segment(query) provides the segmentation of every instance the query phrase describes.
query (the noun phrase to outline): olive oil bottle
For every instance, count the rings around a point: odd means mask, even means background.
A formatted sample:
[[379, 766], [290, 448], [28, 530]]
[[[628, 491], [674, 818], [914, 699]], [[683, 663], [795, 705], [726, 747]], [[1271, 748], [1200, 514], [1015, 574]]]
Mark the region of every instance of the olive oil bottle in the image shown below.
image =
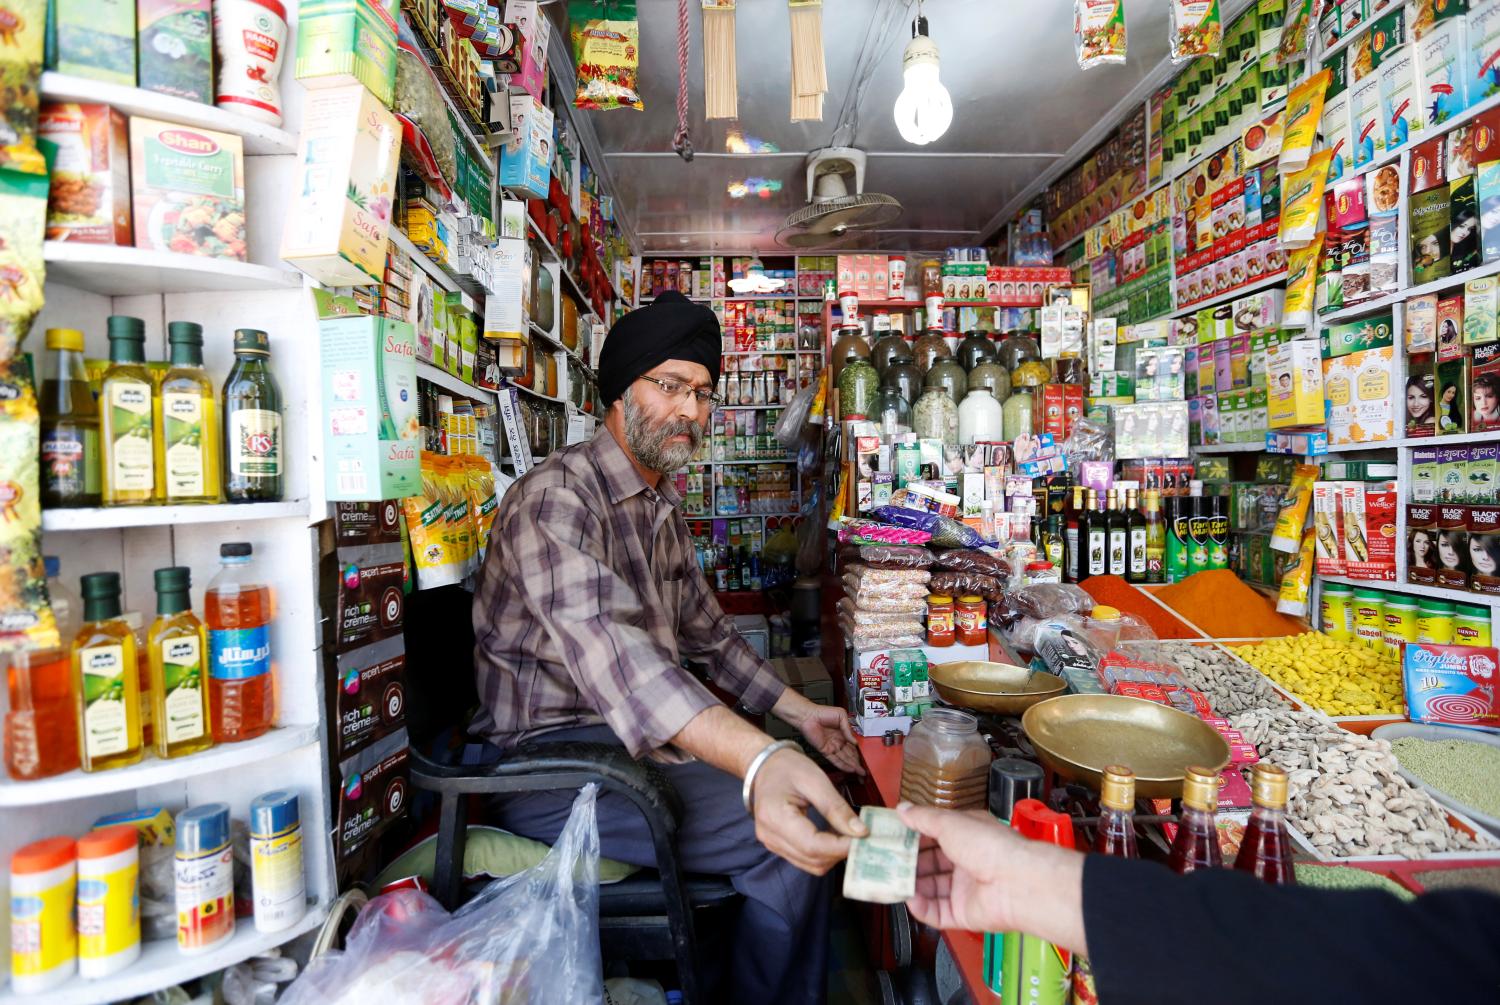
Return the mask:
[[219, 457], [220, 446], [215, 389], [204, 368], [202, 357], [203, 334], [201, 325], [190, 322], [172, 322], [168, 324], [169, 368], [162, 377], [156, 400], [156, 490], [158, 499], [168, 504], [218, 503], [220, 490]]
[[225, 460], [224, 497], [229, 503], [281, 501], [284, 482], [284, 455], [282, 447], [282, 420], [279, 388], [269, 368], [270, 347], [267, 333], [253, 329], [237, 329], [234, 334], [234, 362], [222, 390], [223, 439]]
[[40, 394], [41, 428], [41, 496], [46, 508], [96, 506], [100, 504], [100, 460], [98, 407], [85, 375], [83, 333], [73, 329], [47, 329], [48, 366]]
[[154, 417], [154, 384], [144, 358], [144, 322], [134, 317], [112, 316], [107, 320], [110, 364], [103, 377], [100, 398], [102, 457], [102, 501], [104, 505], [148, 504], [157, 501], [156, 489]]
[[103, 572], [82, 576], [84, 624], [73, 642], [71, 662], [76, 693], [79, 697], [81, 767], [86, 771], [98, 771], [135, 764], [143, 757], [144, 747], [141, 728], [137, 654], [134, 634], [121, 614], [119, 573]]
[[186, 566], [155, 569], [154, 577], [157, 599], [157, 615], [149, 630], [148, 642], [155, 729], [155, 753], [162, 758], [173, 758], [201, 751], [213, 745], [205, 667], [207, 652], [206, 632], [203, 624], [192, 611], [189, 597], [190, 571]]

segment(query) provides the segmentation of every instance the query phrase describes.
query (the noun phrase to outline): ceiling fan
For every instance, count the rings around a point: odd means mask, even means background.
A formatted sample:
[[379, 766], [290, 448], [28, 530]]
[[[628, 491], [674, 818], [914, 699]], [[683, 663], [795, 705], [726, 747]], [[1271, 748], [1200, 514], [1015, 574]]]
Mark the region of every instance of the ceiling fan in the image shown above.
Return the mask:
[[904, 210], [900, 202], [888, 195], [862, 192], [866, 157], [864, 151], [847, 147], [829, 147], [811, 153], [806, 161], [808, 205], [790, 214], [776, 236], [777, 243], [786, 247], [802, 249], [838, 247], [861, 240], [861, 235], [896, 220]]

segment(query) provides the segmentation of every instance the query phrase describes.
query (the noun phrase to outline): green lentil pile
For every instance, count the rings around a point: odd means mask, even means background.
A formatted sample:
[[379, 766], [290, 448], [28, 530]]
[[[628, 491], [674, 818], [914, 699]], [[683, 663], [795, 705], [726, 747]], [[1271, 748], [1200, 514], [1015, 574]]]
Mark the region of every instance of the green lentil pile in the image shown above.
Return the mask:
[[1454, 869], [1435, 870], [1416, 874], [1415, 879], [1427, 890], [1462, 888], [1483, 890], [1500, 895], [1500, 868], [1460, 868]]
[[1492, 816], [1500, 815], [1500, 747], [1472, 741], [1458, 740], [1429, 741], [1416, 737], [1402, 737], [1392, 741], [1392, 749], [1401, 767], [1427, 784], [1445, 793], [1465, 805]]
[[1314, 865], [1299, 862], [1295, 866], [1295, 874], [1298, 885], [1316, 889], [1356, 890], [1361, 889], [1379, 889], [1405, 900], [1413, 899], [1413, 893], [1393, 880], [1381, 874], [1354, 867]]

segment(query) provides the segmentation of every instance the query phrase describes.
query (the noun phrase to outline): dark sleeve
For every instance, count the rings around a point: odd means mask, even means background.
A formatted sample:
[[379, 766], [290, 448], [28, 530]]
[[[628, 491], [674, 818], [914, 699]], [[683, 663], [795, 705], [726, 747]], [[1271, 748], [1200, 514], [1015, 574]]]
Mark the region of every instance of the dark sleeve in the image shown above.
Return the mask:
[[1223, 1005], [1398, 1001], [1495, 1002], [1500, 991], [1500, 897], [1478, 891], [1450, 890], [1425, 894], [1408, 903], [1378, 890], [1338, 891], [1269, 886], [1231, 869], [1203, 870], [1179, 879], [1160, 864], [1089, 855], [1085, 865], [1083, 887], [1085, 929], [1099, 1000], [1114, 1005], [1200, 1001], [1206, 996]]

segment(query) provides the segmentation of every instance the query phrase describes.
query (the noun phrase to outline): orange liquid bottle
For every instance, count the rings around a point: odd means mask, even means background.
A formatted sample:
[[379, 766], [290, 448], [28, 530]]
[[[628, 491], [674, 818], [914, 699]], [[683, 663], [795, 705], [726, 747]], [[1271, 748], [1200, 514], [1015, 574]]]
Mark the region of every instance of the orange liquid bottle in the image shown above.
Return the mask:
[[272, 613], [269, 587], [263, 584], [250, 564], [252, 551], [249, 543], [236, 542], [220, 545], [221, 569], [209, 585], [204, 599], [211, 663], [209, 679], [212, 727], [215, 743], [246, 741], [264, 733], [275, 723], [275, 691], [269, 632]]

